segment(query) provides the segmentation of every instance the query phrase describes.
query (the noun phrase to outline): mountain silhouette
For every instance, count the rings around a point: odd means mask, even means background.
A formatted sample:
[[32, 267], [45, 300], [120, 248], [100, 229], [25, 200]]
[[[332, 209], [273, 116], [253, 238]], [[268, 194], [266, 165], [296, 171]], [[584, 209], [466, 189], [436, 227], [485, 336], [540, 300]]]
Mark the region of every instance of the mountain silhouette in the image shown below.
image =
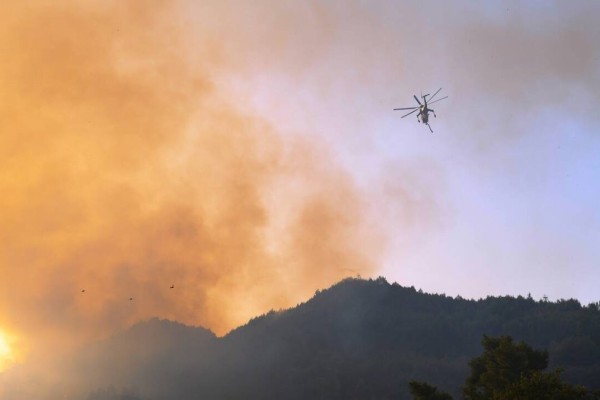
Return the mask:
[[[323, 291], [317, 291], [312, 299], [289, 310], [273, 311], [253, 319], [220, 339], [207, 330], [158, 319], [141, 323], [97, 346], [78, 361], [78, 368], [91, 376], [99, 388], [107, 386], [133, 388], [141, 399], [408, 399], [408, 382], [412, 380], [428, 381], [458, 398], [461, 386], [468, 374], [468, 361], [481, 352], [481, 335], [509, 335], [534, 347], [549, 350], [551, 368], [562, 367], [564, 380], [600, 390], [600, 308], [598, 303], [582, 306], [577, 300], [536, 301], [529, 297], [490, 297], [479, 300], [468, 300], [437, 294], [426, 294], [413, 288], [388, 283], [384, 278], [369, 280], [348, 278]], [[89, 400], [104, 399], [97, 390]]]

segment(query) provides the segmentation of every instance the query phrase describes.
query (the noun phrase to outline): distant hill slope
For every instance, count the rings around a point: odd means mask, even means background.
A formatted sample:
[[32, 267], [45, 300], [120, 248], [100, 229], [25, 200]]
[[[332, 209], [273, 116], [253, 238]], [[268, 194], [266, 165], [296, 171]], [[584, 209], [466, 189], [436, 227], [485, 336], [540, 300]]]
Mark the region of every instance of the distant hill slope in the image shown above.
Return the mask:
[[[100, 357], [109, 371], [104, 373], [102, 383], [113, 381], [115, 385], [141, 388], [140, 397], [154, 399], [408, 399], [408, 380], [425, 380], [457, 396], [468, 372], [468, 360], [481, 353], [481, 335], [510, 335], [539, 349], [547, 349], [550, 354], [550, 368], [562, 367], [565, 380], [600, 390], [600, 310], [597, 304], [582, 307], [575, 299], [555, 302], [535, 301], [531, 298], [493, 297], [477, 301], [429, 294], [379, 280], [346, 279], [328, 289], [319, 292], [309, 301], [289, 310], [268, 313], [218, 339], [208, 331], [157, 320], [141, 324], [103, 344], [86, 363]], [[137, 351], [128, 350], [126, 343], [144, 343]], [[143, 348], [156, 350], [138, 351]]]

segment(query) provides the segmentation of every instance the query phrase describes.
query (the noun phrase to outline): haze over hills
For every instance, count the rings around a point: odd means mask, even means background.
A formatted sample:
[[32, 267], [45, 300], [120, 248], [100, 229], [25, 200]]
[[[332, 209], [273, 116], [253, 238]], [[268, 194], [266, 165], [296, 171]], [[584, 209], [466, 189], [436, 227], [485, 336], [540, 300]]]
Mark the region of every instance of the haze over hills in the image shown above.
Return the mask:
[[[408, 381], [425, 380], [457, 396], [468, 372], [468, 361], [481, 352], [481, 335], [509, 335], [539, 349], [548, 349], [550, 356], [550, 368], [563, 367], [565, 380], [600, 390], [600, 308], [598, 303], [583, 306], [576, 300], [542, 301], [521, 297], [490, 297], [476, 301], [424, 293], [413, 288], [388, 283], [383, 277], [372, 281], [350, 277], [323, 291], [317, 291], [312, 299], [289, 310], [273, 311], [258, 317], [220, 338], [208, 330], [165, 320], [154, 319], [136, 324], [129, 329], [82, 351], [65, 364], [66, 373], [79, 388], [81, 398], [90, 400], [137, 399], [363, 399], [367, 398], [388, 399], [408, 398]], [[7, 400], [17, 400], [22, 392], [3, 393]]]

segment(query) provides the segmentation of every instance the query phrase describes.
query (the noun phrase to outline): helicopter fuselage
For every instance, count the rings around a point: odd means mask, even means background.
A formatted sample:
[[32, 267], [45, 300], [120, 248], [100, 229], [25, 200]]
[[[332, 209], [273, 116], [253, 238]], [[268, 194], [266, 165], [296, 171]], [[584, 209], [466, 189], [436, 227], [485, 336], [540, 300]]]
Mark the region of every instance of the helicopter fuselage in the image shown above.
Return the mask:
[[427, 124], [428, 124], [428, 114], [429, 110], [427, 108], [426, 104], [420, 107], [419, 115], [420, 115], [422, 123]]

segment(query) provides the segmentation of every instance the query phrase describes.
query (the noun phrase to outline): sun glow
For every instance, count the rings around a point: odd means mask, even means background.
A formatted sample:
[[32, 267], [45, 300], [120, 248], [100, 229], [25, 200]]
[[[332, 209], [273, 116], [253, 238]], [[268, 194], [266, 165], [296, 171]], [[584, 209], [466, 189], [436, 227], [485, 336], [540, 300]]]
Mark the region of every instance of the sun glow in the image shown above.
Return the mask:
[[10, 345], [10, 341], [6, 334], [0, 331], [0, 373], [14, 363], [14, 356]]

